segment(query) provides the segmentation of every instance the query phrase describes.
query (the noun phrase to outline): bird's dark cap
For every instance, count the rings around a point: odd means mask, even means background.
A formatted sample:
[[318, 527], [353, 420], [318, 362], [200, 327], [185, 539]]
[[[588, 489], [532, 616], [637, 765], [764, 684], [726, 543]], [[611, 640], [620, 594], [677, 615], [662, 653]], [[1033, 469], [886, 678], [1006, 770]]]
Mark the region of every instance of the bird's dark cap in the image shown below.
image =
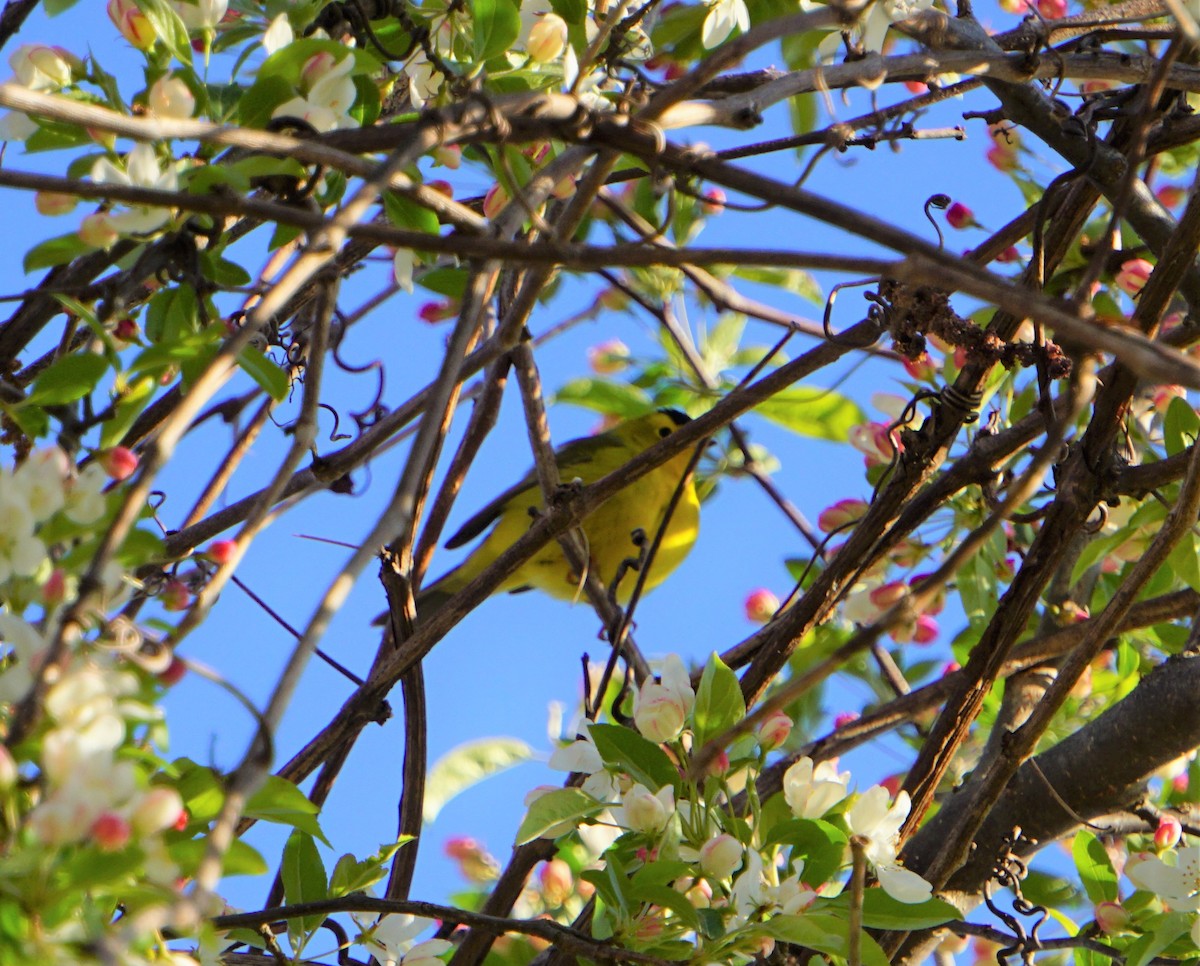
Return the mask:
[[682, 426], [691, 421], [691, 417], [679, 410], [672, 408], [661, 408], [657, 411], [666, 415], [678, 426]]

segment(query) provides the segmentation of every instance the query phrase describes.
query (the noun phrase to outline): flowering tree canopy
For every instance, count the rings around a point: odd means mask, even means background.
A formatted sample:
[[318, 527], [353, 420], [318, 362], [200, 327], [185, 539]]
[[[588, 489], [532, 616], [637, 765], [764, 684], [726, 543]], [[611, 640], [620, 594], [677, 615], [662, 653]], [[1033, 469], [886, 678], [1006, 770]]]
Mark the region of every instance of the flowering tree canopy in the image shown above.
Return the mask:
[[[1007, 0], [987, 12], [944, 0], [109, 0], [103, 12], [72, 0], [10, 0], [0, 14], [0, 39], [13, 75], [0, 85], [1, 186], [12, 205], [9, 278], [0, 347], [0, 963], [354, 963], [521, 966], [535, 962], [737, 966], [756, 960], [866, 964], [1071, 955], [1082, 965], [1200, 959], [1199, 648], [1200, 386], [1200, 196], [1195, 189], [1200, 9], [1174, 0], [1122, 0], [1107, 6]], [[431, 764], [423, 662], [460, 632], [463, 618], [545, 561], [560, 568], [605, 653], [584, 662], [580, 704], [540, 751], [512, 738], [483, 738]], [[754, 632], [695, 642], [643, 638], [634, 620], [655, 563], [677, 567], [697, 536], [680, 518], [733, 479], [768, 496], [768, 509], [738, 511], [745, 538], [712, 554]], [[289, 636], [261, 695], [197, 658], [232, 586], [254, 595], [249, 565], [272, 524], [314, 507], [338, 520], [338, 549], [272, 560], [273, 573], [321, 582], [292, 601], [294, 625], [254, 597]], [[412, 894], [427, 819], [467, 785], [540, 754], [559, 781], [530, 789], [505, 862], [465, 835], [446, 846], [469, 886], [447, 905]], [[480, 459], [505, 395], [520, 400], [535, 468], [516, 490], [541, 499], [498, 522], [496, 542], [431, 603], [430, 563], [468, 473], [499, 493], [529, 462]], [[346, 851], [323, 812], [338, 775], [395, 705], [404, 739], [399, 815], [373, 815], [388, 839], [370, 856]], [[171, 690], [186, 674], [234, 696], [252, 737], [229, 768], [170, 753]], [[873, 209], [863, 169], [834, 159], [885, 146], [925, 210]], [[326, 633], [356, 584], [374, 587], [373, 657], [353, 668]], [[316, 658], [344, 676], [345, 692], [305, 708], [302, 742], [282, 730]], [[788, 539], [776, 592], [739, 585], [760, 529]], [[547, 399], [601, 416], [600, 435], [564, 445], [546, 420]], [[596, 644], [533, 625], [545, 661], [568, 663]], [[977, 184], [976, 207], [945, 194], [934, 148]], [[685, 565], [660, 591], [682, 611], [705, 591]], [[232, 909], [227, 886], [238, 875], [262, 881], [258, 908]], [[449, 544], [481, 534], [515, 498], [509, 490]], [[286, 830], [281, 851], [252, 847], [246, 833], [265, 822]], [[811, 470], [796, 492], [780, 484], [789, 455]], [[658, 410], [662, 430], [633, 446], [633, 422]], [[586, 531], [594, 519], [656, 521], [618, 533]], [[687, 468], [668, 494], [651, 485], [673, 462]], [[601, 330], [586, 351], [570, 342], [585, 322]], [[54, 30], [93, 17], [79, 45]], [[190, 727], [224, 734], [217, 713]], [[1016, 199], [1006, 213], [983, 184]]]

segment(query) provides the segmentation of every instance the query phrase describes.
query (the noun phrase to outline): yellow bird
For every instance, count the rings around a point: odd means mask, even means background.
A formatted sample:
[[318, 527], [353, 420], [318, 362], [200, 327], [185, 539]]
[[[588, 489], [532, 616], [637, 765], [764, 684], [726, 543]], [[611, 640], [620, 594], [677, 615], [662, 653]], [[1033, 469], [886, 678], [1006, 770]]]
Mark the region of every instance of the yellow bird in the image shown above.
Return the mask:
[[[639, 558], [636, 536], [642, 534], [648, 545], [658, 531], [672, 497], [686, 471], [692, 453], [685, 451], [615, 494], [584, 519], [581, 524], [592, 571], [607, 588], [623, 561]], [[419, 593], [417, 600], [418, 613], [428, 615], [463, 588], [527, 531], [543, 508], [543, 497], [533, 469], [472, 517], [444, 544], [449, 550], [461, 546], [492, 525], [492, 529], [466, 560]], [[604, 433], [570, 441], [558, 448], [555, 454], [561, 482], [591, 484], [609, 474], [690, 420], [685, 414], [673, 409], [664, 409], [623, 421]], [[665, 531], [644, 586], [648, 590], [662, 582], [686, 557], [698, 537], [699, 501], [690, 475]], [[563, 600], [577, 597], [581, 576], [571, 570], [556, 540], [547, 544], [496, 589], [513, 593], [536, 588]], [[636, 582], [636, 573], [629, 571], [618, 586], [618, 600], [627, 604]]]

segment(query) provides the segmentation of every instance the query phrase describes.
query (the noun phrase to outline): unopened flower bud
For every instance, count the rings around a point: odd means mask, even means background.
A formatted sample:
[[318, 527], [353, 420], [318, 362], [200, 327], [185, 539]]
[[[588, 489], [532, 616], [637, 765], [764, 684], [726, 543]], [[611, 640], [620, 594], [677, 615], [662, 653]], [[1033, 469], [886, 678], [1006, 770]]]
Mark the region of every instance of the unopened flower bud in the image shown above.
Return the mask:
[[555, 61], [562, 55], [567, 43], [567, 23], [555, 13], [545, 13], [531, 29], [526, 49], [531, 59], [538, 63], [549, 63]]
[[782, 746], [789, 736], [793, 726], [793, 721], [788, 715], [781, 711], [776, 711], [769, 715], [756, 729], [756, 738], [761, 748], [766, 752]]
[[139, 457], [131, 450], [122, 446], [117, 446], [97, 453], [97, 460], [109, 477], [117, 481], [127, 480], [137, 470], [139, 463]]
[[58, 192], [38, 191], [34, 198], [35, 208], [39, 214], [46, 216], [56, 216], [70, 213], [76, 206], [79, 200], [74, 196]]
[[1154, 841], [1156, 849], [1163, 850], [1174, 848], [1180, 841], [1182, 834], [1182, 827], [1177, 817], [1169, 814], [1160, 815], [1159, 823], [1154, 835]]
[[1130, 913], [1117, 902], [1104, 901], [1096, 905], [1094, 909], [1094, 915], [1097, 926], [1105, 935], [1116, 935], [1125, 932], [1131, 920]]
[[127, 844], [131, 836], [130, 824], [123, 817], [111, 812], [105, 812], [98, 817], [92, 825], [90, 831], [91, 838], [102, 851], [110, 852], [119, 850]]
[[744, 849], [739, 841], [729, 834], [720, 834], [706, 842], [699, 850], [699, 862], [702, 870], [714, 879], [723, 879], [728, 877], [742, 865]]
[[779, 609], [780, 601], [769, 589], [761, 588], [749, 593], [744, 602], [744, 612], [747, 619], [755, 623], [765, 623], [771, 619]]

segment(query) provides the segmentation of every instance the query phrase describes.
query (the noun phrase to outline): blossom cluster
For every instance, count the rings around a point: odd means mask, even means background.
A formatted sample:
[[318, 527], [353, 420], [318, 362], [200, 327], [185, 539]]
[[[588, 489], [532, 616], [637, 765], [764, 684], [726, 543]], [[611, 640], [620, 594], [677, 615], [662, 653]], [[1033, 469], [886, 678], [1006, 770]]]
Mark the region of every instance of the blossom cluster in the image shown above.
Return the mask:
[[772, 934], [763, 927], [779, 918], [845, 909], [843, 892], [855, 845], [861, 849], [882, 893], [905, 905], [931, 902], [931, 886], [897, 861], [898, 832], [910, 808], [905, 792], [894, 797], [880, 784], [855, 793], [849, 772], [839, 772], [834, 762], [798, 757], [784, 774], [782, 793], [760, 803], [756, 783], [769, 754], [786, 745], [793, 721], [780, 711], [768, 716], [753, 731], [722, 748], [695, 778], [695, 754], [739, 724], [745, 714], [734, 675], [713, 655], [696, 689], [681, 659], [672, 655], [633, 696], [632, 729], [605, 723], [583, 724], [577, 738], [553, 751], [550, 767], [581, 776], [579, 788], [534, 790], [521, 836], [559, 838], [575, 832], [604, 865], [628, 875], [630, 898], [647, 879], [661, 886], [636, 916], [628, 912], [636, 903], [618, 901], [612, 876], [584, 875], [606, 901], [603, 931], [618, 934], [638, 948], [663, 952], [672, 943], [695, 943], [709, 960], [732, 954], [737, 958], [753, 955]]

